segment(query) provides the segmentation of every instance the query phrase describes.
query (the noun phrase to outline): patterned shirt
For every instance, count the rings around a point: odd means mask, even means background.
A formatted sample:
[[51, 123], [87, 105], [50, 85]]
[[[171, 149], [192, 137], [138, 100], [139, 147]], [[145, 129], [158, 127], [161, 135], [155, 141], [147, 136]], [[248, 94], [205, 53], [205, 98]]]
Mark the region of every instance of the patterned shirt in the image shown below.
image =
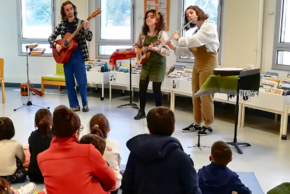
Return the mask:
[[[87, 45], [86, 40], [91, 42], [93, 34], [92, 33], [89, 29], [88, 34], [86, 34], [83, 28], [82, 28], [76, 35], [78, 43], [81, 49], [82, 54], [84, 61], [90, 60], [89, 59], [89, 54]], [[62, 39], [66, 33], [67, 31], [68, 33], [68, 26], [67, 28], [68, 21], [66, 20], [64, 21], [63, 21], [57, 26], [55, 28], [53, 32], [49, 38], [48, 37], [48, 41], [51, 45], [52, 48], [53, 44], [58, 36], [61, 35]], [[77, 18], [76, 17], [74, 21], [73, 21], [75, 29], [77, 29], [77, 27], [79, 19]], [[83, 22], [83, 20], [80, 21]]]

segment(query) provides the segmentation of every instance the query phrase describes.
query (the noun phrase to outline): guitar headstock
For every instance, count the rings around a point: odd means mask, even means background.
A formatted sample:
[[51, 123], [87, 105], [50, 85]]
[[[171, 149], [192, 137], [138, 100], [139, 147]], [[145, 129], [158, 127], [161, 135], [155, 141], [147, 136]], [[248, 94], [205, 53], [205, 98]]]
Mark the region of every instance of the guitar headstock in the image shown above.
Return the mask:
[[90, 18], [91, 18], [95, 17], [101, 13], [101, 9], [99, 8], [95, 10], [90, 16]]

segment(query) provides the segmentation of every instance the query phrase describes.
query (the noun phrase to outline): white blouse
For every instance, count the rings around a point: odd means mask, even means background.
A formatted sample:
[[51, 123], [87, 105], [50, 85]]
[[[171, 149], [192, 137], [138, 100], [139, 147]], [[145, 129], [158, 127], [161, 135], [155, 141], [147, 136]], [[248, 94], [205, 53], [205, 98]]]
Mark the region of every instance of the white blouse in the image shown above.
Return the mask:
[[193, 57], [193, 55], [189, 48], [198, 47], [205, 45], [207, 52], [217, 52], [219, 47], [219, 42], [216, 24], [212, 21], [205, 20], [201, 26], [201, 27], [196, 33], [189, 37], [180, 37], [178, 43], [179, 46], [176, 47], [175, 54], [179, 56], [189, 57]]
[[104, 160], [108, 162], [110, 166], [110, 167], [114, 172], [116, 179], [116, 187], [115, 189], [119, 188], [121, 184], [122, 176], [120, 173], [120, 165], [121, 161], [120, 152], [120, 145], [118, 142], [107, 137], [106, 140], [106, 148], [103, 156]]
[[[138, 38], [134, 44], [132, 48], [134, 49], [135, 47], [140, 48], [144, 47], [143, 46], [144, 41], [146, 37], [141, 31], [138, 37]], [[165, 45], [161, 48], [160, 55], [165, 56], [169, 56], [171, 52], [170, 51], [169, 47], [166, 45]], [[168, 40], [169, 38], [169, 37], [165, 31], [160, 31], [158, 35], [159, 37], [160, 35], [161, 44]], [[157, 47], [153, 47], [156, 49], [157, 49]]]

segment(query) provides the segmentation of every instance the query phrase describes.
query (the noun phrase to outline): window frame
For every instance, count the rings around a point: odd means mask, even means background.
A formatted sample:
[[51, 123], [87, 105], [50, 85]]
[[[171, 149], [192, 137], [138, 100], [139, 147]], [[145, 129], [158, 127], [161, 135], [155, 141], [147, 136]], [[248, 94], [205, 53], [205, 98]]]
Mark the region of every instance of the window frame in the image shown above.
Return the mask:
[[290, 65], [280, 64], [278, 64], [278, 51], [286, 51], [290, 52], [290, 42], [288, 43], [281, 43], [280, 40], [281, 35], [282, 31], [283, 16], [283, 12], [284, 0], [276, 0], [276, 6], [275, 27], [273, 49], [273, 50], [272, 69], [281, 70], [285, 70], [289, 71], [290, 69]]
[[[222, 15], [223, 9], [223, 0], [219, 0], [218, 11], [217, 29], [219, 38], [220, 45], [218, 51], [218, 61], [221, 66], [221, 56], [222, 50], [221, 52], [222, 38], [222, 25], [223, 17], [222, 19], [223, 13]], [[183, 16], [184, 12], [183, 10], [184, 4], [184, 0], [182, 0], [180, 4], [179, 2], [178, 9], [178, 19], [177, 21], [178, 29], [182, 28], [184, 24], [183, 25], [184, 15]], [[180, 56], [176, 56], [176, 62], [181, 63], [194, 63], [194, 59], [185, 58], [185, 59], [180, 58]]]
[[[131, 0], [131, 16], [130, 20], [131, 24], [131, 36], [129, 40], [111, 39], [101, 39], [101, 17], [97, 17], [96, 22], [95, 29], [96, 35], [95, 54], [96, 58], [100, 58], [109, 59], [111, 55], [100, 55], [99, 52], [99, 46], [132, 46], [134, 42], [134, 4], [134, 0]], [[101, 1], [103, 0], [96, 0], [96, 7], [101, 7]]]
[[[23, 38], [22, 35], [22, 0], [17, 0], [18, 6], [16, 6], [17, 8], [17, 20], [18, 26], [17, 24], [18, 35], [17, 33], [18, 39], [18, 56], [26, 56], [26, 52], [22, 52], [22, 44], [36, 43], [37, 42], [39, 44], [49, 44], [48, 39], [48, 37], [44, 39], [36, 38]], [[51, 13], [52, 11], [51, 18], [51, 32], [53, 32], [55, 25], [55, 9], [54, 5], [55, 3], [54, 1], [56, 0], [51, 0], [51, 9], [52, 7]], [[40, 57], [51, 57], [52, 55], [52, 53], [44, 53], [43, 55], [37, 56]]]

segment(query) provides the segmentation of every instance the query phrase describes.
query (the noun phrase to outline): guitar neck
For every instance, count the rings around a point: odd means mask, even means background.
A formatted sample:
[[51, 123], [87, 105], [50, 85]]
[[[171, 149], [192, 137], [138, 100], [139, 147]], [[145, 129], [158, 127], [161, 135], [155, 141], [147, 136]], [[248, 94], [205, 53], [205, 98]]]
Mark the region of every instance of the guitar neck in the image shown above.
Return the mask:
[[[72, 39], [73, 39], [78, 32], [83, 28], [83, 24], [81, 24], [73, 34], [67, 39], [69, 43]], [[87, 20], [90, 20], [91, 18], [92, 17], [88, 17]]]
[[[148, 52], [149, 48], [149, 45], [147, 48], [143, 50], [142, 55], [143, 55]], [[157, 44], [159, 39], [158, 39], [152, 43], [151, 44], [151, 45], [155, 43]], [[157, 46], [158, 48], [158, 45]]]

